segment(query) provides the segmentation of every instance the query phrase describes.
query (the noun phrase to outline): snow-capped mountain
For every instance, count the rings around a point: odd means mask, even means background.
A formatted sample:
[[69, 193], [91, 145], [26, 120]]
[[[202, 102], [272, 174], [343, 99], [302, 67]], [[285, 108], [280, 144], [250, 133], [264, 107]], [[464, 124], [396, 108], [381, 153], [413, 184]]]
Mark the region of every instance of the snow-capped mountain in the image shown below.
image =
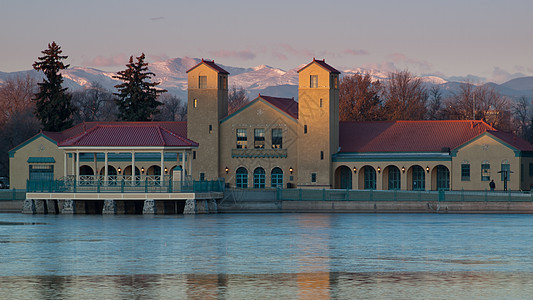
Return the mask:
[[[240, 68], [218, 64], [230, 73], [229, 82], [230, 87], [233, 85], [240, 86], [247, 90], [251, 99], [255, 98], [260, 93], [266, 95], [297, 98], [298, 80], [298, 71], [303, 65], [287, 71], [278, 68], [262, 65], [252, 68]], [[187, 96], [187, 70], [199, 63], [202, 59], [186, 57], [149, 63], [149, 70], [157, 75], [154, 80], [162, 83], [158, 86], [165, 89], [184, 100]], [[72, 90], [89, 86], [94, 82], [111, 91], [115, 91], [114, 85], [122, 83], [112, 77], [117, 74], [86, 67], [73, 67], [62, 71], [65, 80], [64, 85]], [[502, 94], [514, 97], [533, 95], [533, 77], [521, 77], [500, 85], [491, 84]], [[427, 86], [439, 85], [445, 93], [456, 91], [460, 84], [437, 76], [428, 75], [420, 77]], [[378, 70], [355, 68], [342, 68], [342, 75], [361, 73], [369, 73], [374, 80], [386, 81], [389, 74]], [[31, 76], [40, 81], [43, 75], [33, 70], [7, 73], [0, 72], [0, 84], [7, 78], [15, 76]]]

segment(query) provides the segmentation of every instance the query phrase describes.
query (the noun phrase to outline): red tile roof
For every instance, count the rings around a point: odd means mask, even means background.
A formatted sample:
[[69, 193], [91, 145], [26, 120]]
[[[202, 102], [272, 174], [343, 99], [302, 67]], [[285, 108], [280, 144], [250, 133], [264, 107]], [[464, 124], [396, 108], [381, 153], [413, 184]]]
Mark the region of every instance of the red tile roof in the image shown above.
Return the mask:
[[313, 61], [300, 69], [300, 70], [297, 71], [298, 73], [309, 66], [314, 63], [316, 63], [328, 71], [332, 73], [340, 74], [340, 72], [325, 62], [325, 60], [317, 60], [314, 58], [313, 57]]
[[164, 147], [198, 147], [197, 143], [186, 138], [186, 122], [85, 122], [59, 133], [44, 132], [42, 133], [57, 141], [59, 146], [141, 146]]
[[383, 121], [381, 122], [340, 122], [339, 127], [339, 139], [341, 152], [441, 152], [443, 148], [448, 148], [453, 149], [461, 145], [482, 133], [495, 129], [483, 121]]
[[275, 97], [259, 95], [259, 97], [286, 113], [295, 119], [298, 119], [298, 102], [297, 102], [292, 98], [287, 98]]
[[521, 138], [511, 133], [499, 131], [488, 131], [488, 133], [499, 139], [520, 151], [533, 151], [533, 145], [531, 145], [528, 141]]
[[228, 74], [230, 73], [228, 72], [216, 64], [215, 64], [214, 60], [212, 61], [208, 60], [204, 60], [202, 57], [202, 61], [193, 67], [186, 71], [186, 74], [200, 65], [203, 64], [205, 64], [210, 67], [219, 73]]

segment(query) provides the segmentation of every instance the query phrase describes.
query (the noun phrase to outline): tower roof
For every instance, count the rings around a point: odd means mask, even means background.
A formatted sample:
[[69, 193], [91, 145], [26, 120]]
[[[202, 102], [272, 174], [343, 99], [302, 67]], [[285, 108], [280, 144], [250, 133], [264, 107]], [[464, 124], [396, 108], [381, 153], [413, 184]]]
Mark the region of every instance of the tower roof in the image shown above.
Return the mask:
[[202, 57], [202, 61], [193, 67], [186, 71], [186, 73], [190, 72], [191, 71], [197, 67], [203, 64], [207, 65], [208, 66], [214, 70], [219, 73], [225, 74], [229, 74], [229, 72], [228, 72], [216, 64], [215, 64], [214, 60], [204, 60]]
[[340, 71], [337, 70], [325, 62], [325, 59], [319, 60], [315, 60], [317, 59], [313, 58], [313, 61], [308, 64], [297, 71], [298, 73], [306, 68], [311, 65], [316, 63], [317, 64], [326, 70], [331, 73], [340, 74]]

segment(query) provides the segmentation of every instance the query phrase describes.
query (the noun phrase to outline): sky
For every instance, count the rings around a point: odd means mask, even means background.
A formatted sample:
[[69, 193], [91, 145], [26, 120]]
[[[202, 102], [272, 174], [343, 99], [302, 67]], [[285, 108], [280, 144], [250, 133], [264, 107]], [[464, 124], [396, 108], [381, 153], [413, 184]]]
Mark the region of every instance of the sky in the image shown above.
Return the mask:
[[51, 41], [55, 41], [61, 46], [70, 66], [85, 66], [107, 71], [123, 70], [129, 57], [144, 52], [149, 62], [181, 57], [214, 59], [217, 63], [237, 67], [252, 67], [264, 64], [286, 70], [295, 68], [316, 58], [322, 59], [338, 69], [370, 68], [382, 71], [408, 70], [418, 75], [434, 75], [457, 80], [469, 79], [476, 82], [491, 81], [501, 83], [513, 78], [533, 75], [533, 0], [449, 0], [445, 1], [419, 0], [316, 1], [312, 0], [224, 1], [205, 1], [69, 0], [62, 1], [4, 0], [0, 3], [0, 73], [27, 70]]

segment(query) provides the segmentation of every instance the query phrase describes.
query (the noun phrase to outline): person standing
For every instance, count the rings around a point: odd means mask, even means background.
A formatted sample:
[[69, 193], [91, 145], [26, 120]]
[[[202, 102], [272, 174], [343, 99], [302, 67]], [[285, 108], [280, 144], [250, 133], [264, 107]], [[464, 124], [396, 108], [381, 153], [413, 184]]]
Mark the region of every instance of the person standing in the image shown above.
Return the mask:
[[490, 180], [492, 181], [489, 183], [490, 190], [493, 191], [495, 190], [495, 185], [494, 180]]

